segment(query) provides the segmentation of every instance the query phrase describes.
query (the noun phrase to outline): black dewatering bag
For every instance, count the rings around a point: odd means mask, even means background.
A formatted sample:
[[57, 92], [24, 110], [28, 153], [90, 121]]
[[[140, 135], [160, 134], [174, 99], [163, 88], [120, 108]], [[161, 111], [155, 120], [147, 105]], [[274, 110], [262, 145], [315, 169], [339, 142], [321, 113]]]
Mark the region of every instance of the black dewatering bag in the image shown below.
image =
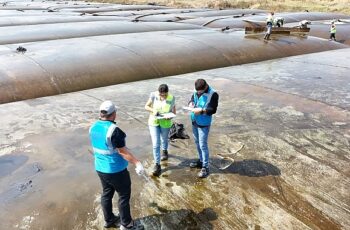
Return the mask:
[[191, 138], [187, 134], [185, 130], [184, 125], [179, 123], [174, 122], [171, 127], [169, 132], [168, 137], [171, 141], [175, 139], [187, 139]]

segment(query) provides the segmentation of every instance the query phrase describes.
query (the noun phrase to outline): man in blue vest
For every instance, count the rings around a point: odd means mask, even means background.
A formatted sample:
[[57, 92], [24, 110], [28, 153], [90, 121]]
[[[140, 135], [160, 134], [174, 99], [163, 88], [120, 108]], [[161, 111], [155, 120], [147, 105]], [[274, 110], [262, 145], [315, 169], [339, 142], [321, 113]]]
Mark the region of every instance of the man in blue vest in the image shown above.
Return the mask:
[[208, 140], [209, 132], [212, 120], [212, 115], [216, 113], [218, 104], [219, 96], [207, 83], [204, 79], [197, 79], [195, 82], [195, 90], [196, 90], [193, 94], [189, 103], [189, 106], [193, 108], [191, 114], [192, 128], [194, 140], [197, 148], [199, 159], [196, 161], [191, 163], [190, 166], [192, 168], [201, 168], [201, 170], [198, 174], [198, 178], [206, 178], [209, 174], [209, 157]]
[[[127, 169], [128, 161], [136, 165], [135, 171], [138, 175], [142, 175], [144, 173], [144, 169], [140, 161], [136, 158], [133, 155], [126, 146], [125, 141], [126, 135], [121, 129], [117, 127], [115, 122], [116, 116], [116, 106], [110, 101], [104, 101], [100, 107], [100, 119], [91, 126], [89, 133], [95, 159], [95, 168], [101, 182], [103, 190], [101, 197], [101, 204], [105, 221], [105, 228], [117, 227], [119, 221], [121, 225], [119, 229], [136, 229], [136, 223], [131, 219], [130, 208], [131, 182], [129, 173]], [[112, 210], [112, 201], [115, 191], [118, 193], [119, 197], [118, 203], [119, 215], [115, 216]], [[143, 226], [137, 226], [140, 230]]]

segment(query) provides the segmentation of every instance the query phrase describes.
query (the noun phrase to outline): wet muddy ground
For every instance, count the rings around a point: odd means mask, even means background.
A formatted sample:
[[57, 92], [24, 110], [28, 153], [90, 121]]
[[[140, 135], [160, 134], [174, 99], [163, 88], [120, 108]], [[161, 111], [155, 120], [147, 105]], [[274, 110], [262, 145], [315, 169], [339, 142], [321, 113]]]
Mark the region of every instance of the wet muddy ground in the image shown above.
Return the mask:
[[[180, 108], [186, 105], [193, 90], [195, 78], [205, 78], [220, 94], [219, 109], [211, 129], [210, 139], [211, 161], [210, 165], [211, 175], [205, 180], [196, 179], [197, 170], [190, 169], [188, 165], [196, 156], [193, 139], [171, 142], [169, 162], [163, 164], [163, 174], [158, 178], [140, 178], [135, 175], [133, 166], [129, 167], [133, 180], [132, 212], [134, 217], [141, 220], [147, 229], [350, 229], [350, 223], [350, 163], [350, 120], [349, 49], [293, 57], [158, 79], [124, 84], [50, 97], [0, 105], [2, 124], [0, 131], [0, 211], [1, 229], [102, 229], [103, 219], [99, 204], [100, 184], [93, 168], [93, 159], [89, 152], [88, 127], [97, 118], [98, 106], [102, 100], [109, 99], [115, 101], [119, 108], [118, 124], [127, 134], [127, 145], [143, 162], [149, 172], [152, 166], [151, 144], [147, 126], [147, 113], [143, 108], [150, 92], [156, 90], [159, 84], [167, 83], [175, 96], [178, 109], [176, 121], [185, 124], [188, 134], [192, 134], [187, 113]], [[230, 163], [221, 161], [217, 154], [222, 154], [234, 158], [234, 162], [225, 170], [220, 170], [221, 165]], [[240, 142], [244, 144], [243, 150], [235, 153]]]

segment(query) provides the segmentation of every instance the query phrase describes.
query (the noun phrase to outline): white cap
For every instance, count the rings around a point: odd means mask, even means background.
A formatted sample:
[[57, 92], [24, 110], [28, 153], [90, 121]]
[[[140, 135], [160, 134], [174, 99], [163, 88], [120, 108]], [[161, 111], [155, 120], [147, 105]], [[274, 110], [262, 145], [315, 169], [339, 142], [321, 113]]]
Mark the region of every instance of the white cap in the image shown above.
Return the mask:
[[108, 115], [112, 114], [112, 113], [117, 111], [117, 109], [115, 105], [110, 101], [104, 101], [100, 106], [100, 113], [101, 111], [105, 111], [107, 112], [106, 115]]

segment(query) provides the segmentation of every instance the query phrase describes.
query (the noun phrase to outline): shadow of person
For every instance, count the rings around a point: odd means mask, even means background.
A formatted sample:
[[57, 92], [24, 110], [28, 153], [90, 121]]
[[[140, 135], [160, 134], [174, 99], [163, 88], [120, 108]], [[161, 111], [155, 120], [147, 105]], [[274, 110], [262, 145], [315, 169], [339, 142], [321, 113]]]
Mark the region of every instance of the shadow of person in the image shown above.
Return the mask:
[[215, 211], [211, 208], [204, 208], [201, 212], [197, 213], [192, 210], [187, 209], [173, 210], [168, 210], [158, 206], [156, 203], [152, 203], [151, 206], [156, 209], [159, 214], [152, 215], [148, 216], [138, 219], [144, 226], [145, 230], [150, 229], [155, 230], [159, 229], [166, 230], [179, 230], [179, 229], [183, 230], [187, 229], [188, 230], [207, 229], [209, 230], [214, 229], [212, 224], [209, 222], [216, 220], [218, 217]]
[[[214, 170], [210, 170], [214, 173], [222, 173], [226, 174], [229, 173], [252, 177], [259, 177], [271, 175], [276, 176], [282, 175], [280, 169], [273, 165], [267, 162], [260, 160], [256, 160], [250, 159], [239, 161], [235, 161], [227, 168], [223, 170], [219, 169], [221, 159], [213, 157], [215, 158], [210, 158], [211, 163], [210, 164]], [[176, 170], [185, 168], [189, 168], [190, 162], [197, 160], [192, 158], [186, 158], [181, 156], [177, 156], [173, 155], [172, 157], [180, 161], [177, 165], [169, 165], [165, 163], [167, 166], [162, 169], [163, 173], [169, 170]]]
[[[227, 168], [223, 170], [218, 170], [218, 172], [225, 173], [239, 174], [240, 175], [252, 177], [259, 177], [271, 175], [276, 176], [281, 175], [281, 173], [280, 169], [273, 165], [267, 162], [259, 160], [255, 160], [247, 159], [249, 160], [235, 161]], [[220, 160], [221, 159], [215, 158], [211, 160], [214, 165], [217, 165]]]

